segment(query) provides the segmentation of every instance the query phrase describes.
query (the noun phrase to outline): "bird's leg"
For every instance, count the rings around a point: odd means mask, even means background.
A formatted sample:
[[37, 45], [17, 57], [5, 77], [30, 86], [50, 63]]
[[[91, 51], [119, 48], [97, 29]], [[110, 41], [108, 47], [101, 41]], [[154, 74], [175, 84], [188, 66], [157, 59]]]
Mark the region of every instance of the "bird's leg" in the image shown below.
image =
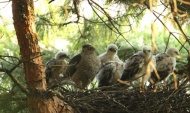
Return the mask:
[[141, 82], [139, 84], [140, 91], [141, 93], [145, 93], [145, 89], [144, 84], [145, 83]]
[[80, 82], [80, 90], [82, 93], [83, 89], [83, 85], [81, 80]]
[[167, 83], [166, 85], [166, 79], [164, 79], [164, 88], [162, 89], [167, 90], [167, 85], [166, 87]]
[[157, 92], [157, 85], [155, 85], [155, 87], [153, 91], [153, 92]]

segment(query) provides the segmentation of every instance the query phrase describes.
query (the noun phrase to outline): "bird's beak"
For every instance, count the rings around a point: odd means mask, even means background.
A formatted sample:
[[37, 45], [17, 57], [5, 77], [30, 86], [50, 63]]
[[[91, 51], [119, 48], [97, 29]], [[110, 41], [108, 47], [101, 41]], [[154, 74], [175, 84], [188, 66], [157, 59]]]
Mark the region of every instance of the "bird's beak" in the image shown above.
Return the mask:
[[144, 53], [149, 54], [150, 52], [150, 50], [143, 50]]
[[148, 53], [147, 50], [143, 50], [143, 52], [147, 54]]
[[181, 59], [181, 56], [179, 54], [175, 56], [178, 57], [176, 58]]

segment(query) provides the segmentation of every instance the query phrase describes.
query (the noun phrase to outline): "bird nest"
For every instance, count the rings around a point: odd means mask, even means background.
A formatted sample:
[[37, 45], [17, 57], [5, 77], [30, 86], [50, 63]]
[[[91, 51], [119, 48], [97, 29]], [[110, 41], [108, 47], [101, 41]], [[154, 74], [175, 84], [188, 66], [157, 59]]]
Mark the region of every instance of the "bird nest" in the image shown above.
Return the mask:
[[145, 90], [141, 89], [138, 87], [134, 87], [126, 85], [120, 83], [110, 86], [95, 88], [88, 90], [72, 91], [68, 90], [63, 87], [58, 87], [56, 88], [59, 93], [56, 95], [62, 99], [69, 105], [77, 112], [85, 113], [89, 112], [90, 113], [94, 112], [100, 113], [98, 112], [109, 113], [120, 113], [124, 112], [135, 113], [151, 113], [155, 112], [164, 113], [179, 113], [190, 112], [190, 96], [189, 89], [190, 84], [188, 83], [188, 79], [184, 80], [184, 76], [182, 82], [180, 82], [180, 84], [177, 89], [173, 88], [174, 82], [171, 83], [165, 86], [160, 85], [161, 87], [157, 89], [157, 91], [156, 92], [154, 88], [148, 88]]

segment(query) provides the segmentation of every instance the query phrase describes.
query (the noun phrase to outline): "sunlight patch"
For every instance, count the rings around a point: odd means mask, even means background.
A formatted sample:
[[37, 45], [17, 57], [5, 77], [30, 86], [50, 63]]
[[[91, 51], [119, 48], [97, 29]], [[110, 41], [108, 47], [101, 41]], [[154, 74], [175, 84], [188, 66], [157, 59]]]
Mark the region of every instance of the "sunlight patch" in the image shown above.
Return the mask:
[[66, 47], [69, 43], [70, 42], [63, 39], [56, 39], [55, 42], [55, 48], [58, 49], [66, 51], [68, 51], [67, 47]]

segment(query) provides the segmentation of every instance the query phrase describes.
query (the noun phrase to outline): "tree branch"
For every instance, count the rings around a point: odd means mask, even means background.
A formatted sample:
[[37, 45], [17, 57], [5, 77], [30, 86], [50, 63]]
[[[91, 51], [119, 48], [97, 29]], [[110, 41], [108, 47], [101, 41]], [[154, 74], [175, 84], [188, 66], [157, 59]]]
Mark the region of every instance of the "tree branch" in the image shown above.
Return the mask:
[[[103, 21], [105, 25], [112, 31], [118, 34], [120, 35], [118, 36], [122, 36], [125, 40], [135, 51], [136, 52], [137, 51], [135, 47], [129, 42], [117, 28], [113, 23], [112, 20], [111, 16], [109, 16], [109, 15], [102, 7], [92, 0], [91, 1], [90, 3], [90, 0], [88, 0], [88, 2], [91, 7], [96, 14], [102, 21], [102, 23]], [[108, 20], [111, 24], [113, 27], [112, 29], [98, 14], [95, 10], [94, 7], [99, 10], [99, 9], [92, 5], [92, 3], [93, 3], [100, 8], [102, 13], [106, 15], [105, 16], [109, 19]]]
[[173, 16], [174, 20], [176, 23], [180, 31], [183, 35], [183, 36], [189, 44], [190, 46], [190, 41], [189, 40], [182, 29], [176, 17], [174, 12], [174, 8], [172, 4], [172, 2], [170, 2], [171, 11]]
[[[23, 92], [26, 94], [29, 94], [29, 91], [25, 88], [27, 87], [24, 87], [12, 73], [13, 69], [12, 71], [13, 68], [15, 69], [15, 68], [14, 66], [11, 70], [9, 70], [5, 68], [0, 68], [0, 72], [4, 72], [7, 73], [7, 74], [11, 79], [21, 90]], [[17, 64], [17, 66], [18, 66], [18, 65]]]
[[187, 74], [189, 81], [190, 79], [190, 50], [188, 50], [188, 59], [187, 57], [188, 63], [187, 69], [188, 71], [188, 76]]
[[[179, 43], [188, 51], [187, 48], [185, 48], [181, 42], [179, 40], [169, 29], [163, 22], [154, 12], [153, 10], [153, 14], [157, 19], [158, 17], [158, 19], [166, 29]], [[147, 7], [150, 11], [150, 6], [145, 2], [144, 3]]]

